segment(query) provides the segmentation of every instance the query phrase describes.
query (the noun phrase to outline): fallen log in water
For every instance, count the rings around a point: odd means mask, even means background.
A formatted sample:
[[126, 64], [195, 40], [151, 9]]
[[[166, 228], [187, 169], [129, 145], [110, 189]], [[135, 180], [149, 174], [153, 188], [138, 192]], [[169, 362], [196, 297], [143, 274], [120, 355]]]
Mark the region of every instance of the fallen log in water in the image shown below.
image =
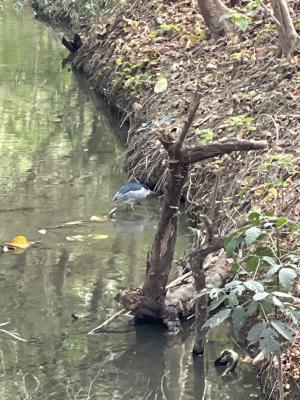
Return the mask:
[[[194, 278], [191, 271], [188, 271], [167, 286], [167, 290], [165, 298], [164, 306], [159, 314], [151, 308], [151, 304], [143, 292], [143, 288], [127, 289], [118, 294], [116, 298], [124, 308], [126, 310], [132, 312], [135, 316], [136, 320], [153, 320], [164, 324], [170, 332], [175, 333], [179, 331], [181, 325], [181, 321], [187, 319], [190, 315], [194, 313], [194, 303], [195, 289]], [[206, 276], [206, 281], [209, 286], [222, 287], [226, 282], [229, 277], [225, 255], [222, 249], [217, 253], [207, 255], [204, 265]], [[184, 260], [185, 270], [189, 269], [189, 261]], [[188, 254], [187, 258], [191, 258]]]

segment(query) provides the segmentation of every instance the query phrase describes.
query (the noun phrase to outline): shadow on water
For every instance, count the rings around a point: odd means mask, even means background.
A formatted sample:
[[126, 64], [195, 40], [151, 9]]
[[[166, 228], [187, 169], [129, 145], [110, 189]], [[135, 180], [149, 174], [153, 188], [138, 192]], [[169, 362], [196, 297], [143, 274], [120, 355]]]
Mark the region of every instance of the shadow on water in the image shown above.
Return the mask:
[[[233, 382], [224, 382], [213, 366], [212, 361], [225, 346], [232, 346], [229, 331], [223, 329], [215, 332], [210, 338], [205, 359], [191, 359], [192, 336], [190, 325], [178, 337], [170, 337], [159, 326], [132, 326], [124, 316], [110, 326], [108, 332], [88, 337], [87, 333], [119, 308], [112, 300], [121, 288], [138, 285], [143, 281], [146, 255], [153, 238], [158, 215], [158, 202], [156, 198], [138, 207], [133, 214], [121, 209], [114, 220], [106, 223], [94, 223], [51, 230], [46, 227], [105, 213], [112, 208], [111, 199], [115, 191], [127, 179], [122, 168], [124, 135], [118, 128], [118, 121], [100, 100], [92, 101], [93, 94], [66, 69], [61, 69], [61, 62], [66, 53], [49, 28], [35, 21], [29, 9], [17, 14], [13, 9], [11, 0], [4, 0], [0, 13], [0, 212], [1, 216], [0, 241], [8, 241], [12, 236], [24, 234], [32, 241], [41, 240], [40, 246], [23, 254], [1, 254], [0, 283], [0, 322], [10, 321], [10, 325], [28, 342], [15, 342], [0, 331], [0, 400], [92, 399], [134, 399], [188, 400], [226, 398], [236, 400], [258, 396], [254, 377], [249, 367], [239, 366]], [[188, 243], [186, 231], [182, 224], [176, 254], [182, 254]], [[39, 233], [40, 229], [47, 229], [46, 236]], [[77, 236], [80, 240], [70, 241], [71, 236]], [[70, 316], [74, 313], [79, 317], [76, 321]]]

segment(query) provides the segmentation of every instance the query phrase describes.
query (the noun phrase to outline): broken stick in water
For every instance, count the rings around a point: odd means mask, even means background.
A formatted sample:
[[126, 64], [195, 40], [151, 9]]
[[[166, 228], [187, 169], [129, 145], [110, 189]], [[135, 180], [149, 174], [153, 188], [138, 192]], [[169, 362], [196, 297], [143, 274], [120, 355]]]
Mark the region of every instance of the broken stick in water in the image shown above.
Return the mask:
[[111, 322], [119, 316], [128, 312], [124, 309], [121, 310], [118, 311], [118, 312], [114, 314], [101, 324], [95, 328], [88, 332], [88, 335], [93, 335], [91, 334], [97, 333], [103, 328], [110, 324]]

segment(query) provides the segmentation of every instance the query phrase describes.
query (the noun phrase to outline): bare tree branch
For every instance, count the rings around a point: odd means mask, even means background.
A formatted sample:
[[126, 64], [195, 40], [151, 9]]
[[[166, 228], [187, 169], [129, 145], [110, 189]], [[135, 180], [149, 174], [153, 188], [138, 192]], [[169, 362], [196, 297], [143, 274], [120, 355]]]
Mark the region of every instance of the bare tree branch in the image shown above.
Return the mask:
[[192, 258], [196, 256], [199, 256], [201, 260], [205, 260], [203, 259], [208, 255], [221, 249], [224, 247], [224, 243], [225, 237], [218, 237], [220, 238], [216, 238], [204, 248], [196, 249], [190, 252], [189, 255]]
[[204, 145], [200, 145], [192, 147], [188, 147], [184, 149], [181, 161], [186, 164], [190, 164], [198, 162], [207, 159], [219, 156], [233, 152], [238, 151], [247, 151], [254, 150], [263, 149], [267, 147], [267, 141], [258, 141], [235, 139], [231, 139], [225, 141], [215, 142], [208, 144]]
[[196, 93], [195, 96], [190, 105], [190, 108], [187, 120], [185, 122], [182, 131], [178, 140], [176, 144], [176, 149], [178, 152], [181, 148], [188, 131], [192, 124], [194, 120], [196, 112], [199, 106], [201, 97], [200, 93]]

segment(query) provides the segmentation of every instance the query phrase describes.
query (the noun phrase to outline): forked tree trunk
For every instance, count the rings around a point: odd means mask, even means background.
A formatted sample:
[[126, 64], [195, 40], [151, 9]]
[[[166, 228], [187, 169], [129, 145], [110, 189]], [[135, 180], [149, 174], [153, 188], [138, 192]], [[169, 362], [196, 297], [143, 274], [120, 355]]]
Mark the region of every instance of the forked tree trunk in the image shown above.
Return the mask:
[[[155, 239], [147, 260], [147, 270], [143, 288], [129, 289], [122, 292], [116, 297], [126, 310], [130, 311], [138, 318], [151, 318], [164, 320], [166, 308], [166, 287], [173, 259], [177, 233], [178, 215], [178, 210], [183, 187], [191, 164], [204, 160], [237, 151], [246, 151], [266, 148], [266, 142], [262, 141], [258, 142], [247, 140], [231, 139], [198, 146], [186, 147], [183, 142], [193, 121], [200, 102], [200, 95], [198, 92], [192, 101], [187, 119], [178, 138], [174, 138], [171, 133], [163, 130], [158, 130], [157, 135], [168, 154], [168, 171], [164, 202]], [[204, 274], [201, 270], [201, 265], [195, 265], [194, 273], [197, 290], [202, 289], [205, 282]], [[207, 309], [206, 303], [200, 304], [198, 310], [204, 316], [198, 320], [203, 321]], [[204, 249], [200, 254], [201, 262], [212, 249]]]
[[230, 8], [224, 5], [224, 3], [220, 0], [198, 0], [198, 4], [200, 9], [201, 14], [203, 17], [207, 26], [211, 32], [221, 36], [225, 34], [230, 28], [231, 24], [227, 19], [221, 21], [220, 18], [226, 13], [230, 12]]
[[158, 228], [155, 237], [153, 245], [147, 260], [147, 272], [143, 288], [144, 295], [149, 299], [152, 299], [151, 309], [158, 311], [162, 309], [164, 302], [167, 282], [173, 259], [177, 234], [178, 216], [178, 210], [182, 193], [182, 189], [186, 180], [188, 171], [188, 166], [180, 163], [174, 149], [169, 155], [169, 164], [167, 181], [165, 191], [165, 196]]
[[289, 10], [288, 5], [286, 0], [271, 0], [271, 3], [274, 14], [277, 27], [279, 40], [280, 44], [280, 56], [286, 57], [291, 55], [296, 48], [299, 43], [299, 37], [295, 29]]
[[200, 102], [200, 94], [197, 94], [192, 102], [188, 116], [181, 133], [180, 137], [176, 140], [171, 136], [167, 135], [163, 132], [157, 136], [168, 152], [168, 171], [164, 201], [158, 228], [152, 248], [148, 256], [146, 276], [143, 287], [143, 294], [147, 300], [147, 307], [159, 318], [163, 309], [166, 292], [166, 287], [174, 255], [175, 246], [177, 237], [178, 211], [183, 188], [186, 180], [189, 168], [189, 163], [182, 163], [183, 152], [182, 148], [185, 137], [193, 121]]

